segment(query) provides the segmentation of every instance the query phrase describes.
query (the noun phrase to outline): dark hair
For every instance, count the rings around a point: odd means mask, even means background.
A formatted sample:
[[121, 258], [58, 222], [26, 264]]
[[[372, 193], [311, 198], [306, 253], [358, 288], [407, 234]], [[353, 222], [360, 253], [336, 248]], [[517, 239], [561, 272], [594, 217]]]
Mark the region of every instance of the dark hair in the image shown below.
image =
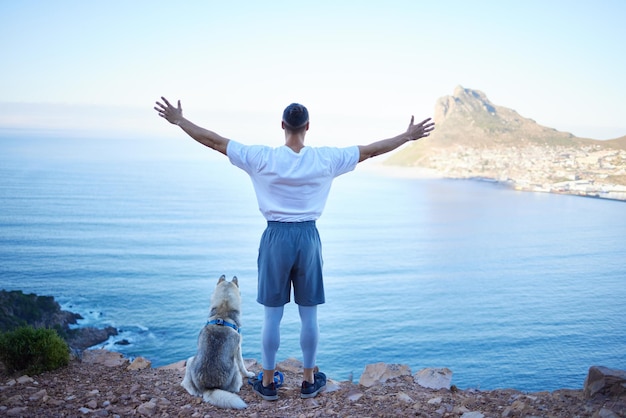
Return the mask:
[[283, 121], [285, 124], [285, 126], [291, 130], [297, 130], [304, 127], [308, 123], [309, 119], [308, 111], [306, 107], [297, 103], [293, 103], [286, 107], [283, 113]]

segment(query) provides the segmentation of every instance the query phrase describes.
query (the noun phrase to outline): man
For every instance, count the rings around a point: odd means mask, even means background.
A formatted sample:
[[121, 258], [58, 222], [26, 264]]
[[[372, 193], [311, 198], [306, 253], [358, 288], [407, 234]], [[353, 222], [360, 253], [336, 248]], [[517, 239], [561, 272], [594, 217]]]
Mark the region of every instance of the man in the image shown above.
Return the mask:
[[283, 111], [282, 126], [285, 137], [284, 146], [275, 148], [259, 145], [247, 146], [221, 136], [216, 133], [198, 126], [183, 117], [180, 100], [175, 108], [162, 96], [163, 103], [157, 101], [154, 109], [169, 122], [177, 125], [196, 141], [227, 156], [232, 164], [247, 172], [253, 183], [260, 211], [268, 222], [260, 243], [258, 258], [258, 302], [264, 305], [264, 322], [262, 332], [262, 355], [263, 377], [253, 383], [253, 390], [265, 400], [277, 400], [278, 396], [274, 380], [276, 357], [280, 342], [279, 330], [284, 306], [290, 299], [292, 284], [301, 322], [300, 344], [302, 348], [304, 369], [301, 398], [313, 398], [326, 387], [326, 375], [315, 370], [319, 332], [317, 318], [317, 305], [324, 303], [321, 244], [315, 222], [323, 212], [333, 178], [353, 170], [359, 162], [394, 150], [407, 142], [426, 137], [435, 128], [429, 117], [416, 125], [412, 116], [408, 129], [404, 133], [366, 145], [340, 148], [334, 147], [310, 147], [303, 144], [309, 127], [309, 117], [307, 108], [294, 102]]

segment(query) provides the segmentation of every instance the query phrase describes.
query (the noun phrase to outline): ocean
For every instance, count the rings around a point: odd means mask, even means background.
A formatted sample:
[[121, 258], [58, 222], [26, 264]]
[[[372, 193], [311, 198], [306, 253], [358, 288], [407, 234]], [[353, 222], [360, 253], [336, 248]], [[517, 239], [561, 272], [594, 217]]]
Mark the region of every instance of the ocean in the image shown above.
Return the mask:
[[[369, 163], [335, 180], [325, 211], [317, 224], [323, 243], [326, 303], [319, 308], [320, 338], [317, 364], [334, 380], [358, 379], [367, 364], [380, 362], [407, 364], [414, 373], [425, 367], [447, 367], [453, 371], [453, 384], [462, 389], [512, 388], [529, 391], [581, 388], [590, 365], [626, 369], [626, 203], [570, 196], [515, 191], [494, 183], [418, 177], [405, 170], [390, 170]], [[5, 133], [0, 138], [0, 288], [54, 296], [64, 309], [83, 315], [79, 326], [115, 326], [121, 333], [101, 346], [131, 357], [144, 356], [157, 368], [194, 355], [197, 335], [207, 319], [210, 296], [220, 275], [238, 276], [243, 300], [243, 355], [260, 361], [261, 306], [256, 303], [256, 261], [259, 239], [265, 226], [248, 177], [223, 157], [185, 138], [160, 141], [31, 136]], [[291, 357], [300, 359], [298, 311], [293, 303], [286, 305], [278, 361]]]

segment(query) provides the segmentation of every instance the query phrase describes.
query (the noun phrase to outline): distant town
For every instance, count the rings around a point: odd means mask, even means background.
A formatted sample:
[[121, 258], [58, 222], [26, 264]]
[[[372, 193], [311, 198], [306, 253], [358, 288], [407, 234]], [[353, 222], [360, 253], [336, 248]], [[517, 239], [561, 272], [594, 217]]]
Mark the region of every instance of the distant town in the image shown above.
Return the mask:
[[508, 184], [519, 190], [541, 192], [561, 193], [626, 201], [626, 186], [617, 182], [626, 178], [626, 151], [614, 149], [597, 149], [593, 146], [579, 148], [527, 146], [522, 149], [499, 148], [489, 149], [464, 148], [462, 152], [447, 152], [431, 156], [429, 166], [446, 177], [457, 178], [480, 178]]

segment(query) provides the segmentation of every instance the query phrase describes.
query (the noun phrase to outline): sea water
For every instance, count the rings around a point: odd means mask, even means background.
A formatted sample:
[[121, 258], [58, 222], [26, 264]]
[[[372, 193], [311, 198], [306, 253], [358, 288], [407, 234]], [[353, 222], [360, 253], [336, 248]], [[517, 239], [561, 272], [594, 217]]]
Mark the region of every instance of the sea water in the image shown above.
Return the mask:
[[[414, 373], [425, 367], [447, 367], [453, 371], [453, 383], [461, 388], [490, 389], [508, 387], [530, 391], [581, 387], [590, 365], [626, 369], [626, 203], [561, 195], [519, 192], [490, 183], [404, 176], [365, 165], [335, 180], [326, 209], [318, 224], [323, 246], [327, 304], [319, 306], [320, 338], [317, 363], [333, 380], [358, 379], [366, 364], [379, 362], [407, 364]], [[249, 178], [222, 156], [198, 145], [188, 154], [176, 152], [184, 143], [157, 144], [138, 140], [90, 140], [4, 135], [0, 140], [0, 288], [54, 296], [65, 309], [83, 315], [80, 326], [115, 326], [120, 334], [101, 345], [130, 357], [143, 356], [159, 367], [194, 355], [197, 335], [207, 318], [210, 296], [220, 275], [238, 276], [243, 300], [243, 357], [260, 360], [262, 307], [256, 303], [256, 254], [265, 222], [260, 214]], [[298, 311], [293, 304], [286, 305], [278, 359], [300, 358]]]

